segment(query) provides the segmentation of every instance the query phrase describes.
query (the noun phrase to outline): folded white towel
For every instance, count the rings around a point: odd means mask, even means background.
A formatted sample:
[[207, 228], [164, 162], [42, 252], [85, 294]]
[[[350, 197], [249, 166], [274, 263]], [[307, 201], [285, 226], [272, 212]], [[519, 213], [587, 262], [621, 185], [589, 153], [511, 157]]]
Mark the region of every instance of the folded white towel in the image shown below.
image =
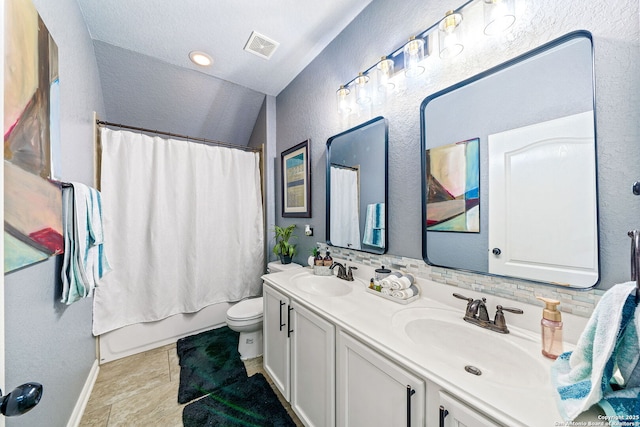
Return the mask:
[[395, 290], [401, 290], [406, 289], [413, 285], [415, 280], [413, 276], [409, 274], [403, 274], [403, 275], [397, 278], [391, 280], [391, 288]]
[[383, 289], [386, 288], [390, 289], [392, 285], [392, 279], [389, 277], [387, 277], [382, 279], [378, 282], [382, 287]]
[[387, 288], [383, 287], [380, 292], [385, 295], [391, 296], [393, 291], [389, 288]]
[[[575, 351], [564, 353], [557, 358], [551, 369], [551, 378], [557, 392], [555, 396], [561, 414], [565, 420], [571, 420], [596, 403], [604, 409], [606, 414], [614, 419], [622, 419], [626, 416], [640, 414], [640, 350], [638, 334], [640, 327], [640, 309], [635, 304], [635, 282], [628, 282], [613, 287], [606, 292], [596, 307], [577, 344]], [[613, 376], [618, 368], [622, 379], [622, 384]]]
[[391, 295], [395, 298], [402, 299], [406, 299], [410, 298], [419, 294], [419, 290], [418, 289], [415, 285], [411, 285], [409, 288], [400, 290], [394, 290]]

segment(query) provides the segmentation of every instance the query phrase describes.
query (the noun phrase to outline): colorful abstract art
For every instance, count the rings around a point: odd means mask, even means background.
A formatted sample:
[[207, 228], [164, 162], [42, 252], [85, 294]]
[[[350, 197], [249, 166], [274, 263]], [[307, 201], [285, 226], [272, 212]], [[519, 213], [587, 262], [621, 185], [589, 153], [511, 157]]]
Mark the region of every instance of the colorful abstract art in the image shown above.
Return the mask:
[[479, 168], [479, 139], [476, 138], [426, 150], [426, 157], [427, 193], [426, 201], [427, 231], [480, 232], [480, 202], [479, 183], [480, 179]]
[[4, 214], [5, 274], [63, 252], [64, 246], [62, 231], [62, 204], [60, 186], [53, 181], [54, 175], [51, 147], [59, 147], [59, 87], [57, 46], [30, 0], [6, 0], [5, 5], [4, 133], [4, 189], [5, 201]]

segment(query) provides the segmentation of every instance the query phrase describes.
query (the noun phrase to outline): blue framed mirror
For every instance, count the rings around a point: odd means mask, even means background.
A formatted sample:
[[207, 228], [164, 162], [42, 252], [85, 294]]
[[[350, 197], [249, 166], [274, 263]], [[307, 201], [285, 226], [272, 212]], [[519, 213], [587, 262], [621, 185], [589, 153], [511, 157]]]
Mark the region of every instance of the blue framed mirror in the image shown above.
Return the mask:
[[377, 117], [328, 139], [326, 151], [326, 235], [327, 243], [334, 246], [378, 254], [386, 253], [388, 246], [388, 133], [388, 123], [384, 117]]
[[587, 288], [595, 286], [599, 280], [595, 103], [592, 36], [587, 31], [577, 31], [566, 35], [505, 63], [427, 97], [421, 106], [423, 258], [430, 265], [570, 287]]

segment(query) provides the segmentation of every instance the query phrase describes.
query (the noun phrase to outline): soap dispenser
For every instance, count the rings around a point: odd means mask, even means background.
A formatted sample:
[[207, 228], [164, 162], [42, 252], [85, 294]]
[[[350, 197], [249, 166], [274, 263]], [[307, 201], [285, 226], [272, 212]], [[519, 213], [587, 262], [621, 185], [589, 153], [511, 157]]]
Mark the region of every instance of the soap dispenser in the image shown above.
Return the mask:
[[551, 359], [556, 359], [563, 351], [562, 329], [563, 325], [560, 311], [557, 308], [561, 301], [542, 297], [536, 297], [545, 303], [545, 307], [543, 310], [543, 316], [541, 322], [542, 346], [542, 354]]

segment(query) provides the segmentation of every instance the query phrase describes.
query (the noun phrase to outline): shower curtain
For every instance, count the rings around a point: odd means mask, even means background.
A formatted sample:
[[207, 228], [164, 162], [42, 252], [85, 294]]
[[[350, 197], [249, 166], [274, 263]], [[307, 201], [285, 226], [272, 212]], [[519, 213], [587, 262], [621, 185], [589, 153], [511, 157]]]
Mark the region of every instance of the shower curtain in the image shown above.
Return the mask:
[[330, 171], [330, 239], [333, 246], [348, 247], [354, 249], [361, 249], [360, 236], [359, 206], [358, 175], [357, 171], [333, 166], [331, 166]]
[[211, 304], [241, 300], [246, 297], [260, 295], [264, 261], [263, 217], [258, 153], [150, 136], [126, 131], [116, 131], [104, 128], [101, 132], [103, 150], [101, 187], [104, 217], [105, 247], [113, 269], [95, 290], [93, 332], [96, 336], [127, 325], [160, 320], [179, 313], [193, 313]]

